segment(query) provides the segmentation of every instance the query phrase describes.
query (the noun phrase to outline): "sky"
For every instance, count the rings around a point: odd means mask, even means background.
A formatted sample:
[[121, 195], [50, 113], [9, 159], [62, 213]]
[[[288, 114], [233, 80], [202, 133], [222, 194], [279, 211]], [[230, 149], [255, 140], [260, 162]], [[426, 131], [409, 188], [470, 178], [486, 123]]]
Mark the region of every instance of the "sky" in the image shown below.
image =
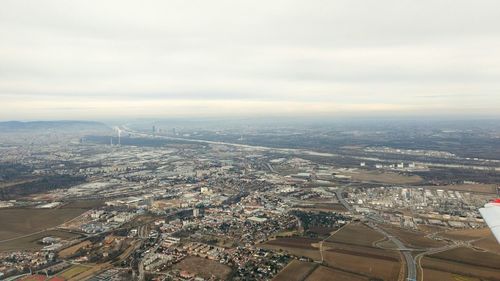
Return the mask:
[[233, 0], [126, 1], [62, 0], [2, 0], [0, 12], [0, 120], [94, 119], [127, 118], [270, 116], [311, 116], [315, 117], [356, 116], [500, 116], [500, 1], [470, 0], [364, 0], [245, 1]]

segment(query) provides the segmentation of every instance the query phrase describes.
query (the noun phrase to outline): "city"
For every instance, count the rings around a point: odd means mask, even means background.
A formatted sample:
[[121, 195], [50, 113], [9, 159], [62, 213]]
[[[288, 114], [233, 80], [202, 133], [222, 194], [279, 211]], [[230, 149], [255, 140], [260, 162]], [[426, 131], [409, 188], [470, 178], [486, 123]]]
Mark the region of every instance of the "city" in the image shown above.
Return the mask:
[[0, 17], [0, 281], [500, 281], [500, 0], [349, 0], [209, 0], [1, 0]]
[[[163, 130], [159, 127], [133, 129], [123, 126], [108, 127], [108, 136], [55, 131], [35, 133], [33, 139], [17, 137], [26, 133], [17, 129], [3, 135], [1, 152], [2, 166], [0, 273], [5, 280], [404, 280], [430, 275], [435, 281], [445, 275], [495, 280], [500, 258], [500, 248], [478, 212], [479, 208], [500, 192], [500, 187], [495, 181], [500, 169], [496, 161], [479, 158], [472, 160], [445, 151], [362, 148], [351, 147], [342, 155], [337, 152], [313, 151], [306, 148], [268, 147], [242, 141], [234, 143], [194, 138], [198, 133], [188, 128]], [[436, 177], [436, 173], [454, 173], [458, 167], [477, 176], [458, 175], [452, 180]], [[101, 133], [105, 125], [89, 125]], [[376, 152], [377, 157], [358, 154]], [[474, 181], [483, 176], [483, 182]], [[45, 145], [33, 145], [35, 141]]]

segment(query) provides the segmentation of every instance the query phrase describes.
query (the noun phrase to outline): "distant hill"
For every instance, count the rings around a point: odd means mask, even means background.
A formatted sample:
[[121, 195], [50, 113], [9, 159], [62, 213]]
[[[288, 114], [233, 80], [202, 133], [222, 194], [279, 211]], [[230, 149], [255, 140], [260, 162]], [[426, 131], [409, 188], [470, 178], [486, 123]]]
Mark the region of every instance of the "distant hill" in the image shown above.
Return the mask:
[[48, 131], [57, 130], [75, 131], [86, 130], [110, 130], [111, 128], [104, 124], [99, 122], [91, 121], [69, 121], [63, 120], [65, 121], [28, 121], [30, 122], [14, 121], [0, 122], [0, 133], [13, 132], [37, 131], [50, 130]]

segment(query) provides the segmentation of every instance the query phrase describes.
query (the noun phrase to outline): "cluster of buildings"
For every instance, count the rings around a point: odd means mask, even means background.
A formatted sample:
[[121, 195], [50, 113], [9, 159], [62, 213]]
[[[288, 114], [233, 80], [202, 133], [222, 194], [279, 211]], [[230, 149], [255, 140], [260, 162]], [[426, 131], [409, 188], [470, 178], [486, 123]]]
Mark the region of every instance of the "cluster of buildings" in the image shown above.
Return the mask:
[[489, 195], [471, 192], [466, 192], [454, 190], [446, 190], [433, 187], [410, 187], [392, 186], [390, 187], [356, 188], [348, 188], [349, 197], [348, 201], [355, 207], [358, 212], [365, 213], [376, 213], [382, 216], [387, 222], [409, 228], [417, 228], [417, 225], [424, 224], [454, 228], [475, 228], [484, 226], [484, 222], [479, 213], [478, 208], [488, 201]]
[[[486, 197], [475, 193], [427, 187], [403, 186], [377, 186], [349, 182], [351, 169], [310, 160], [324, 155], [310, 154], [301, 158], [296, 152], [220, 144], [192, 143], [171, 144], [165, 147], [106, 145], [79, 143], [62, 147], [48, 147], [37, 153], [27, 151], [23, 161], [34, 167], [33, 175], [53, 174], [83, 177], [86, 181], [69, 187], [46, 190], [32, 200], [0, 201], [0, 207], [58, 208], [70, 201], [101, 199], [105, 203], [58, 227], [62, 229], [77, 232], [81, 235], [72, 246], [89, 241], [66, 260], [58, 255], [67, 245], [57, 237], [45, 237], [42, 241], [44, 250], [12, 252], [0, 255], [0, 274], [8, 274], [12, 268], [25, 273], [30, 269], [39, 270], [56, 262], [67, 262], [101, 264], [108, 262], [114, 266], [98, 271], [90, 280], [146, 280], [145, 275], [162, 281], [168, 278], [186, 280], [206, 280], [195, 270], [178, 270], [175, 265], [190, 257], [198, 257], [231, 267], [233, 280], [270, 280], [295, 257], [287, 253], [263, 249], [262, 244], [279, 235], [306, 235], [304, 221], [328, 230], [338, 229], [355, 215], [338, 197], [340, 193], [345, 193], [347, 202], [354, 209], [357, 216], [374, 214], [383, 221], [407, 228], [415, 228], [422, 223], [450, 228], [474, 228], [483, 225], [477, 210]], [[455, 156], [434, 151], [396, 150], [388, 148], [366, 148], [370, 152], [375, 152], [451, 158]], [[418, 169], [417, 165], [400, 163], [375, 168], [406, 169]], [[326, 214], [319, 219], [310, 213]], [[361, 169], [372, 168], [361, 162]]]
[[0, 252], [0, 280], [4, 277], [18, 274], [28, 272], [34, 272], [35, 270], [49, 266], [53, 263], [55, 256], [53, 253], [49, 253], [45, 251], [10, 251], [6, 252]]

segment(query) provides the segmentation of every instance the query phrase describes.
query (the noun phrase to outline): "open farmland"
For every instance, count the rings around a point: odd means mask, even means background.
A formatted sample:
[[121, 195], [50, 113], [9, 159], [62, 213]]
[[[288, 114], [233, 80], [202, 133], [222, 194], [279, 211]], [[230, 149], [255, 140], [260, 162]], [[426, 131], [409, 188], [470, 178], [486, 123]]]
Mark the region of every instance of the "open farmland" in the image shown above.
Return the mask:
[[71, 246], [62, 250], [58, 253], [59, 257], [63, 258], [67, 258], [75, 254], [78, 250], [83, 249], [92, 245], [93, 244], [89, 241], [87, 240]]
[[431, 269], [424, 269], [423, 277], [424, 275], [425, 279], [423, 280], [430, 281], [481, 281], [481, 279], [474, 277], [469, 276], [465, 276], [458, 274], [443, 271]]
[[432, 248], [441, 247], [446, 245], [446, 243], [442, 241], [438, 241], [427, 237], [424, 235], [426, 234], [419, 231], [415, 231], [407, 230], [396, 227], [388, 225], [383, 226], [384, 230], [393, 235], [399, 238], [406, 246], [414, 248]]
[[428, 257], [439, 259], [460, 263], [485, 267], [491, 268], [495, 269], [500, 270], [500, 256], [492, 253], [486, 252], [481, 252], [469, 248], [461, 247], [431, 255]]
[[41, 249], [43, 246], [38, 241], [45, 237], [50, 236], [58, 237], [64, 240], [78, 237], [80, 235], [64, 231], [54, 230], [55, 227], [82, 214], [87, 209], [77, 208], [36, 209], [26, 208], [10, 208], [8, 209], [0, 209], [0, 221], [2, 225], [0, 229], [0, 251]]
[[[498, 276], [499, 269], [470, 265], [462, 263], [428, 257], [424, 257], [421, 262], [422, 266], [424, 270], [424, 280], [451, 280], [455, 281], [470, 280], [500, 280]], [[427, 277], [428, 270], [432, 270], [431, 273], [437, 274], [442, 277], [444, 275], [452, 278], [448, 279], [428, 278]]]
[[418, 230], [423, 232], [427, 234], [433, 234], [444, 231], [447, 228], [445, 228], [441, 226], [428, 225], [420, 224], [416, 226]]
[[303, 202], [302, 204], [298, 204], [293, 207], [296, 208], [306, 210], [320, 211], [331, 212], [343, 212], [347, 211], [345, 207], [342, 204], [338, 203], [313, 203]]
[[400, 257], [399, 252], [394, 250], [376, 247], [359, 245], [351, 244], [347, 244], [332, 242], [323, 242], [323, 251], [337, 252], [340, 253], [356, 255], [361, 255], [374, 258], [376, 259], [380, 259], [392, 261], [399, 261]]
[[318, 266], [318, 264], [309, 262], [305, 262], [297, 260], [292, 260], [278, 275], [273, 278], [273, 281], [302, 281], [314, 271]]
[[491, 234], [486, 237], [479, 240], [471, 244], [475, 247], [500, 255], [500, 245], [496, 239], [496, 238]]
[[500, 280], [497, 273], [500, 272], [500, 255], [488, 252], [483, 252], [468, 248], [461, 247], [427, 256], [422, 259], [422, 265], [424, 269], [424, 280], [496, 280]]
[[311, 273], [305, 281], [369, 281], [370, 278], [360, 275], [348, 272], [341, 271], [324, 266], [319, 266], [315, 271]]
[[400, 272], [400, 263], [397, 259], [381, 255], [368, 254], [362, 252], [343, 250], [345, 251], [337, 250], [328, 250], [323, 253], [326, 264], [333, 267], [342, 269], [347, 271], [359, 273], [373, 278], [380, 278], [383, 280], [397, 280]]
[[[305, 280], [368, 280], [371, 278], [380, 278], [384, 280], [398, 280], [399, 276], [402, 271], [399, 253], [396, 251], [381, 249], [373, 246], [373, 243], [385, 238], [380, 234], [360, 223], [353, 223], [344, 227], [323, 243], [322, 250], [322, 256], [319, 247], [319, 241], [315, 239], [299, 238], [282, 238], [266, 242], [262, 247], [273, 249], [281, 249], [298, 256], [305, 256], [315, 260], [320, 260], [323, 255], [324, 264], [328, 267], [318, 268], [309, 275]], [[290, 264], [291, 268], [279, 274], [280, 278], [285, 278], [284, 276], [292, 275], [300, 279], [305, 273], [306, 269], [311, 270], [304, 264]], [[335, 271], [335, 276], [331, 273]]]
[[316, 263], [293, 260], [272, 280], [275, 281], [369, 281], [370, 277], [365, 276], [361, 274], [357, 274], [353, 272], [342, 271], [338, 269], [320, 265]]
[[450, 239], [466, 241], [478, 239], [488, 237], [491, 233], [491, 231], [487, 228], [483, 228], [479, 229], [469, 229], [453, 230], [440, 233], [439, 236]]
[[58, 276], [63, 278], [66, 280], [70, 279], [82, 273], [91, 269], [91, 267], [82, 265], [75, 265], [63, 271], [62, 273], [58, 274]]
[[55, 227], [82, 214], [87, 209], [79, 208], [72, 208], [42, 209], [20, 208], [10, 208], [8, 209], [0, 209], [0, 221], [2, 225], [0, 232], [0, 245], [6, 240], [33, 233]]
[[352, 223], [347, 225], [334, 234], [334, 235], [327, 240], [329, 242], [333, 242], [347, 244], [351, 244], [371, 247], [373, 243], [384, 238], [383, 235], [360, 223]]
[[493, 184], [458, 184], [454, 185], [450, 185], [430, 186], [425, 186], [425, 188], [432, 189], [451, 190], [465, 192], [481, 193], [488, 194], [496, 194], [496, 189], [497, 185]]
[[80, 237], [80, 235], [64, 231], [56, 230], [49, 230], [47, 231], [43, 231], [30, 235], [22, 236], [18, 238], [6, 241], [0, 242], [0, 251], [26, 250], [36, 250], [41, 249], [44, 245], [38, 242], [45, 237], [51, 236], [52, 237], [58, 237], [64, 240], [69, 240]]
[[195, 273], [196, 275], [207, 279], [211, 277], [212, 275], [221, 280], [226, 280], [231, 273], [231, 268], [226, 265], [211, 260], [193, 256], [191, 256], [184, 259], [180, 262], [174, 265], [174, 268], [187, 271], [191, 273]]
[[259, 244], [259, 247], [262, 248], [276, 250], [282, 250], [299, 257], [306, 257], [310, 258], [314, 260], [320, 260], [321, 258], [319, 248], [312, 246], [315, 245], [321, 240], [316, 239], [302, 238], [292, 237], [290, 238], [279, 238], [272, 240], [270, 240], [262, 244]]
[[76, 201], [70, 202], [64, 205], [62, 208], [67, 209], [90, 209], [99, 207], [104, 206], [104, 200], [83, 200], [79, 201]]
[[323, 253], [324, 259], [327, 265], [347, 271], [352, 272], [360, 273], [370, 277], [381, 278], [384, 280], [397, 280], [401, 270], [401, 264], [398, 252], [390, 250], [385, 250], [374, 246], [375, 242], [384, 240], [384, 236], [368, 227], [362, 224], [353, 223], [344, 227], [327, 240], [322, 246], [326, 249]]
[[269, 241], [264, 244], [279, 246], [298, 248], [307, 249], [311, 249], [316, 250], [318, 249], [312, 245], [319, 242], [319, 240], [317, 239], [305, 238], [294, 237], [290, 237], [292, 238], [280, 238]]
[[488, 251], [496, 254], [500, 255], [500, 245], [496, 239], [491, 232], [490, 228], [482, 228], [480, 229], [473, 229], [457, 230], [441, 233], [440, 232], [439, 236], [450, 239], [457, 240], [466, 241], [470, 241], [471, 245], [480, 250]]
[[348, 176], [354, 181], [379, 183], [392, 184], [416, 184], [422, 182], [422, 177], [415, 175], [407, 175], [398, 173], [390, 172], [373, 171], [363, 170], [355, 170], [357, 171], [344, 172], [340, 173], [343, 175]]
[[70, 278], [66, 279], [69, 281], [73, 281], [86, 280], [97, 273], [110, 268], [112, 267], [111, 263], [107, 262], [105, 263], [93, 265], [89, 268], [87, 270], [78, 272], [79, 273], [75, 275]]

